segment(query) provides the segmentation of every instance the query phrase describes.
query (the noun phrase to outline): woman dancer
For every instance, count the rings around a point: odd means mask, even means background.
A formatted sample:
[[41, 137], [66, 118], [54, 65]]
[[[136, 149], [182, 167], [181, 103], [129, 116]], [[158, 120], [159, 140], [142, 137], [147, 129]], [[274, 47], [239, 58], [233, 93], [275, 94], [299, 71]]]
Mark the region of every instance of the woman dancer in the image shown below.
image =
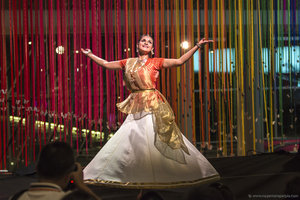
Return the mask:
[[217, 172], [201, 153], [183, 136], [176, 124], [173, 112], [165, 97], [155, 88], [160, 69], [174, 67], [182, 65], [203, 45], [212, 41], [203, 38], [190, 50], [178, 59], [152, 58], [154, 46], [153, 39], [150, 35], [142, 35], [137, 45], [138, 57], [109, 62], [98, 57], [92, 53], [90, 49], [81, 49], [82, 53], [89, 57], [95, 62], [106, 69], [123, 70], [125, 75], [124, 79], [127, 87], [131, 92], [127, 99], [116, 105], [121, 112], [128, 114], [127, 118], [119, 129], [94, 158], [84, 169], [84, 178], [88, 184], [104, 184], [117, 187], [136, 188], [156, 188], [185, 186], [199, 184], [205, 182], [218, 180], [219, 176]]

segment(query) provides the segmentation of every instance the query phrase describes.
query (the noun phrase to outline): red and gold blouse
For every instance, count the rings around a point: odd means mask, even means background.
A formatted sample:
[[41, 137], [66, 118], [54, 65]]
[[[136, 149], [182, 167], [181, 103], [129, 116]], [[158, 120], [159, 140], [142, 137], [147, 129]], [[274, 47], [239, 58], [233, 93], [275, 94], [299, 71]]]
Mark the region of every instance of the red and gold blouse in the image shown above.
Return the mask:
[[137, 58], [126, 59], [121, 61], [122, 66], [125, 73], [125, 77], [124, 79], [127, 87], [131, 92], [127, 99], [122, 102], [117, 104], [118, 109], [122, 112], [128, 114], [134, 114], [143, 111], [147, 112], [152, 111], [157, 108], [159, 103], [163, 101], [163, 99], [159, 91], [155, 90], [157, 80], [159, 75], [159, 71], [162, 67], [163, 62], [164, 58], [149, 58], [144, 64], [140, 62]]

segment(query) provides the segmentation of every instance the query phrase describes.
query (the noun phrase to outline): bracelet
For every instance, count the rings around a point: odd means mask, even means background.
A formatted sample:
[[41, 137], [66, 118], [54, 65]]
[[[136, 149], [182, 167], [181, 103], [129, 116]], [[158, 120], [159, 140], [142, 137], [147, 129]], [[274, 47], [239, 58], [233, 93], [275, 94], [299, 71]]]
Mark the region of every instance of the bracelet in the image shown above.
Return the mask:
[[201, 44], [197, 43], [196, 42], [196, 46], [199, 48], [201, 48]]

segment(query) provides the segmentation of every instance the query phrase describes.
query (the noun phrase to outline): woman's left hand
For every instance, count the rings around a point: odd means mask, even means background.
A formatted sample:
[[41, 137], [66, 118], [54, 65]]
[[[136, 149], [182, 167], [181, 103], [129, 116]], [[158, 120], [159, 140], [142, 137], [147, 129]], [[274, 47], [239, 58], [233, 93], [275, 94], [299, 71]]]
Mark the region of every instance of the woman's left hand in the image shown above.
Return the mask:
[[213, 40], [207, 40], [206, 38], [202, 38], [197, 44], [198, 47], [204, 44], [214, 42]]

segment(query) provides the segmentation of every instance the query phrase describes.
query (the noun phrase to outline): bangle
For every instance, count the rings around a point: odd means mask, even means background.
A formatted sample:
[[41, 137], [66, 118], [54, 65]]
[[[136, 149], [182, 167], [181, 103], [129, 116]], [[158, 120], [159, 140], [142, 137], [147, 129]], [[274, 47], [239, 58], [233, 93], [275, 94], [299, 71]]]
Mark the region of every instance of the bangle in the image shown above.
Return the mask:
[[196, 42], [196, 46], [199, 48], [201, 48], [201, 44], [197, 43]]

